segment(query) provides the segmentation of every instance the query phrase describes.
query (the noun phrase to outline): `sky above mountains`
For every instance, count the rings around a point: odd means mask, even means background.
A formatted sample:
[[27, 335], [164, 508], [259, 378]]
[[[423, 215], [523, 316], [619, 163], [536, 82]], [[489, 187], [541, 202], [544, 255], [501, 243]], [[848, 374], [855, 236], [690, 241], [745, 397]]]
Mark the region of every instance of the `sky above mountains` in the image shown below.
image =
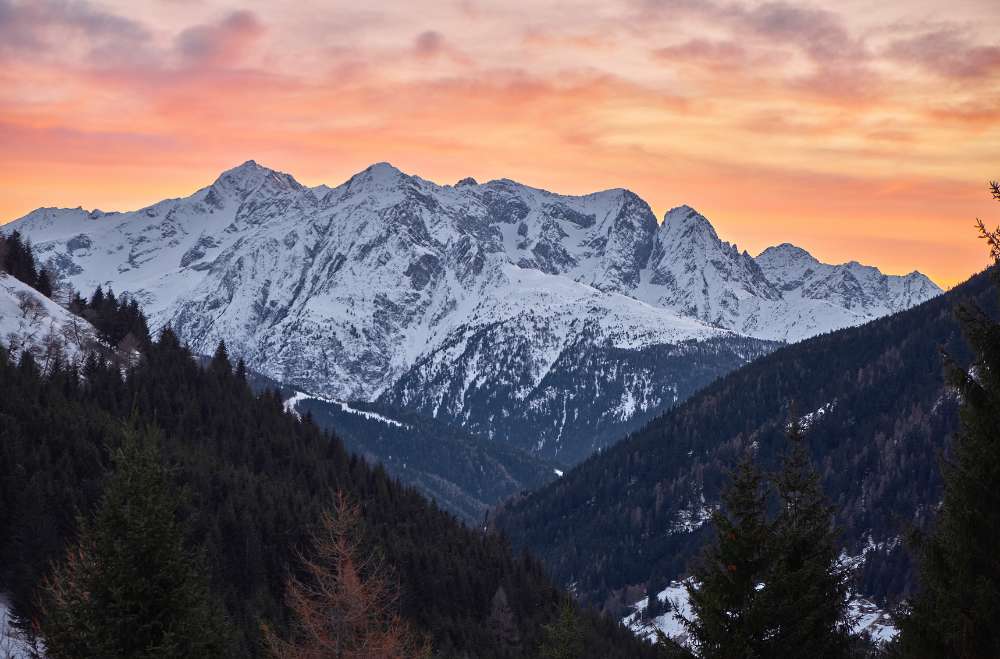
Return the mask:
[[626, 186], [651, 203], [659, 215], [674, 204], [689, 203], [712, 218], [721, 233], [754, 253], [774, 242], [795, 241], [826, 261], [857, 259], [896, 273], [919, 269], [948, 286], [987, 264], [971, 222], [998, 218], [984, 184], [1000, 175], [1000, 9], [995, 0], [798, 2], [737, 0], [643, 0], [556, 2], [259, 2], [0, 0], [0, 222], [44, 205], [131, 209], [208, 184], [220, 171], [249, 158], [292, 173], [305, 184], [336, 183], [381, 159], [437, 182], [505, 177], [570, 194]]

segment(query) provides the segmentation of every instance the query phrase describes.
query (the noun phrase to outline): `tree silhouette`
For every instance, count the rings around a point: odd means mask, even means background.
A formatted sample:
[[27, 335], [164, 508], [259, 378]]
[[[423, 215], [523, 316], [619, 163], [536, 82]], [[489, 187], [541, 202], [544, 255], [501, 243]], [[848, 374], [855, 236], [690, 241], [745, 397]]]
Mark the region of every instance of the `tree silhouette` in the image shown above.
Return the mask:
[[[903, 657], [978, 659], [1000, 656], [1000, 558], [997, 551], [1000, 546], [1000, 325], [974, 304], [967, 303], [955, 309], [967, 342], [974, 352], [972, 367], [963, 369], [946, 353], [945, 366], [949, 380], [961, 397], [960, 428], [953, 438], [952, 456], [941, 464], [945, 494], [933, 528], [925, 537], [914, 538], [920, 561], [920, 590], [900, 620], [901, 633], [894, 652]], [[994, 264], [1000, 264], [1000, 229], [989, 231], [981, 219], [976, 221], [981, 236], [988, 244]], [[1000, 202], [1000, 184], [990, 182], [992, 196]], [[1000, 273], [993, 271], [994, 280], [1000, 289]]]
[[92, 523], [82, 523], [79, 539], [44, 582], [41, 598], [41, 634], [45, 640], [46, 655], [52, 659], [78, 659], [82, 657], [102, 657], [108, 659], [179, 659], [195, 656], [228, 656], [228, 632], [218, 608], [209, 593], [208, 582], [197, 568], [198, 559], [184, 547], [184, 529], [176, 518], [178, 503], [165, 468], [161, 463], [154, 433], [139, 434], [130, 428], [115, 456], [115, 472], [111, 477]]

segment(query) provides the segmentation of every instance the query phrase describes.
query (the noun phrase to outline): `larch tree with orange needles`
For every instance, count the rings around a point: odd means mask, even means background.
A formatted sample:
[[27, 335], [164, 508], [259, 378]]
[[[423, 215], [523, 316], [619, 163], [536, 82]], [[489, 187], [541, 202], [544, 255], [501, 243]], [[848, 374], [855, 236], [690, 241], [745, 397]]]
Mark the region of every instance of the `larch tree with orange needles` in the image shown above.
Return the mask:
[[418, 636], [398, 613], [398, 592], [392, 585], [384, 562], [374, 553], [363, 553], [359, 539], [362, 528], [359, 507], [338, 492], [332, 511], [325, 512], [313, 537], [311, 555], [301, 555], [304, 576], [290, 576], [286, 588], [286, 601], [294, 614], [288, 639], [281, 638], [270, 628], [265, 626], [264, 633], [270, 655], [278, 659], [411, 659], [430, 656], [429, 644]]

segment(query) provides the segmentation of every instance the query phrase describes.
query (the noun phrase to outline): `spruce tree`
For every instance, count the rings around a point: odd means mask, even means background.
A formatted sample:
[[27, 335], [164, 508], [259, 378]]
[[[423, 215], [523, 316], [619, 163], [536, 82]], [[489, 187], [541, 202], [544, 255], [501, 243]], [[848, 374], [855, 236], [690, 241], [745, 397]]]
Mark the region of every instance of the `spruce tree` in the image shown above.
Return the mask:
[[104, 306], [105, 299], [105, 295], [102, 287], [99, 285], [95, 290], [90, 299], [88, 306], [97, 313]]
[[545, 634], [539, 653], [539, 659], [577, 659], [584, 655], [584, 640], [577, 614], [571, 602], [567, 600], [561, 605], [557, 619], [544, 627]]
[[39, 604], [42, 612], [41, 631], [50, 659], [79, 659], [85, 657], [112, 659], [172, 659], [226, 656], [228, 652], [227, 629], [209, 593], [207, 582], [196, 568], [198, 561], [185, 547], [184, 532], [176, 517], [177, 503], [168, 474], [160, 461], [155, 435], [126, 430], [124, 443], [114, 456], [115, 467], [92, 523], [82, 523], [78, 543], [69, 549], [64, 560], [46, 580]]
[[686, 586], [694, 617], [684, 622], [703, 659], [723, 658], [744, 659], [766, 656], [765, 647], [773, 625], [762, 605], [759, 587], [769, 566], [771, 531], [767, 518], [767, 491], [761, 474], [749, 452], [734, 471], [730, 485], [723, 495], [724, 510], [715, 512], [713, 516], [716, 538], [706, 549], [693, 571], [694, 584]]
[[247, 382], [247, 368], [245, 360], [241, 357], [237, 360], [237, 364], [235, 372], [236, 378], [242, 382]]
[[13, 231], [9, 236], [3, 239], [2, 249], [0, 253], [2, 260], [0, 268], [19, 280], [32, 287], [37, 287], [39, 280], [39, 276], [36, 266], [33, 252], [30, 242], [24, 240], [18, 231]]
[[53, 293], [53, 288], [52, 277], [48, 270], [44, 269], [39, 270], [37, 280], [34, 286], [43, 296], [51, 298]]
[[766, 656], [780, 656], [789, 658], [822, 659], [847, 656], [848, 628], [846, 617], [847, 577], [838, 566], [837, 533], [832, 524], [833, 512], [823, 492], [819, 476], [811, 464], [802, 430], [798, 420], [792, 419], [787, 433], [789, 445], [775, 480], [780, 507], [773, 525], [771, 565], [762, 592], [765, 611], [775, 625]]
[[220, 340], [209, 364], [208, 370], [212, 373], [222, 377], [226, 377], [232, 375], [232, 367], [228, 352], [224, 340]]
[[[941, 465], [945, 494], [932, 531], [916, 542], [920, 560], [919, 589], [907, 613], [899, 622], [901, 631], [895, 651], [906, 657], [981, 659], [1000, 657], [1000, 325], [975, 306], [965, 305], [956, 310], [974, 359], [970, 369], [962, 368], [946, 355], [946, 373], [961, 397], [960, 428], [953, 438], [951, 457]], [[989, 232], [981, 221], [977, 222], [982, 236], [987, 240], [995, 264], [1000, 263], [1000, 229]], [[993, 196], [1000, 201], [1000, 183], [991, 183]], [[1000, 275], [996, 269], [992, 274], [1000, 290]]]

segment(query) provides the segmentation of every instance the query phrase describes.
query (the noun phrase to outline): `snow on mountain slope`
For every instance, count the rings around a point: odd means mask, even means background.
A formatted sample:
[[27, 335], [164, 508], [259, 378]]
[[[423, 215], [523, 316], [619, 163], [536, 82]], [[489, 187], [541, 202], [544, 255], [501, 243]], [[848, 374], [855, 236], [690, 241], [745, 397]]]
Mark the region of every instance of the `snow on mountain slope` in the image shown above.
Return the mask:
[[638, 298], [747, 336], [789, 342], [861, 323], [914, 306], [941, 293], [941, 289], [923, 275], [915, 272], [905, 276], [884, 275], [876, 268], [857, 264], [829, 265], [821, 263], [804, 250], [786, 243], [766, 250], [755, 258], [720, 239], [706, 218], [690, 207], [682, 206], [668, 211], [660, 228], [648, 267], [642, 274], [640, 284], [629, 292]]
[[[683, 621], [694, 619], [694, 614], [687, 591], [687, 581], [673, 581], [656, 596], [660, 603], [667, 605], [666, 612], [651, 619], [644, 613], [648, 607], [648, 597], [636, 602], [632, 607], [634, 611], [623, 619], [622, 623], [638, 635], [652, 642], [656, 640], [658, 630], [671, 639], [691, 650], [697, 649]], [[851, 633], [855, 635], [864, 635], [879, 643], [888, 643], [899, 633], [890, 615], [868, 599], [857, 595], [851, 595], [847, 602], [847, 612]]]
[[[636, 372], [636, 352], [691, 341], [710, 342], [726, 354], [702, 372], [699, 387], [764, 348], [725, 347], [726, 341], [743, 342], [737, 334], [764, 339], [791, 340], [861, 322], [920, 301], [938, 290], [929, 282], [850, 272], [859, 285], [852, 288], [847, 276], [810, 276], [807, 282], [773, 272], [778, 262], [765, 252], [757, 261], [720, 240], [706, 218], [686, 206], [671, 210], [660, 226], [648, 205], [633, 193], [618, 188], [573, 198], [503, 180], [440, 186], [378, 162], [337, 187], [303, 187], [291, 177], [248, 161], [187, 198], [167, 200], [130, 213], [40, 208], [0, 230], [18, 230], [32, 241], [37, 255], [71, 284], [87, 293], [100, 283], [138, 298], [156, 326], [169, 323], [196, 351], [209, 354], [220, 339], [261, 373], [300, 388], [342, 400], [372, 400], [384, 395], [434, 413], [443, 408], [454, 417], [519, 413], [524, 400], [552, 415], [559, 391], [542, 394], [536, 390], [570, 349], [629, 350], [634, 378], [606, 402], [622, 414], [672, 402], [665, 391], [678, 385], [676, 360], [666, 381], [650, 382], [651, 372]], [[471, 394], [488, 385], [494, 397], [509, 397], [502, 410], [470, 410]], [[487, 337], [502, 347], [472, 355], [468, 341]], [[496, 354], [509, 356], [506, 373], [496, 371]], [[465, 355], [463, 368], [448, 372], [460, 354]]]
[[780, 300], [781, 294], [765, 276], [758, 265], [746, 252], [740, 253], [735, 246], [722, 241], [706, 218], [686, 205], [667, 211], [658, 232], [648, 267], [635, 291], [636, 296], [651, 303], [671, 308], [714, 325], [736, 330], [751, 336], [761, 336], [758, 332], [745, 332], [745, 318], [757, 310], [760, 304]]
[[63, 308], [31, 287], [4, 272], [0, 272], [0, 343], [15, 355], [29, 350], [43, 368], [57, 356], [61, 358], [78, 359], [99, 345], [97, 333], [89, 323]]

